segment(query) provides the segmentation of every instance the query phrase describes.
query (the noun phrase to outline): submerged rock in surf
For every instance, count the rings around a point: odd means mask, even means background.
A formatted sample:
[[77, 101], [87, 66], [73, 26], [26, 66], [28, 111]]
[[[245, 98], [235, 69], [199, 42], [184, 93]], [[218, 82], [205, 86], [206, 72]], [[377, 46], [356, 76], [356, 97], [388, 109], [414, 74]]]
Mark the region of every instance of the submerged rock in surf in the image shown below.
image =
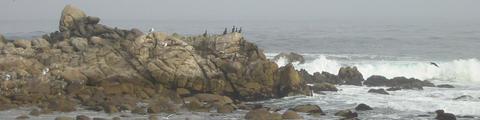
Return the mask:
[[362, 103], [360, 104], [356, 107], [355, 106], [355, 110], [360, 111], [373, 110], [371, 107], [365, 104]]
[[350, 119], [358, 117], [358, 113], [354, 112], [353, 112], [350, 110], [342, 110], [340, 111], [339, 111], [334, 114], [336, 116], [340, 116], [345, 118], [343, 119]]
[[469, 95], [464, 95], [457, 97], [452, 100], [464, 101], [468, 101], [475, 100], [475, 98]]
[[456, 116], [454, 114], [450, 113], [445, 113], [444, 110], [437, 110], [434, 112], [438, 115], [435, 117], [435, 119], [440, 120], [456, 120]]
[[452, 85], [446, 84], [439, 84], [441, 85], [437, 85], [436, 87], [441, 88], [456, 88]]
[[381, 94], [389, 95], [389, 93], [384, 90], [386, 89], [381, 88], [379, 89], [372, 89], [368, 90], [368, 93], [372, 93]]

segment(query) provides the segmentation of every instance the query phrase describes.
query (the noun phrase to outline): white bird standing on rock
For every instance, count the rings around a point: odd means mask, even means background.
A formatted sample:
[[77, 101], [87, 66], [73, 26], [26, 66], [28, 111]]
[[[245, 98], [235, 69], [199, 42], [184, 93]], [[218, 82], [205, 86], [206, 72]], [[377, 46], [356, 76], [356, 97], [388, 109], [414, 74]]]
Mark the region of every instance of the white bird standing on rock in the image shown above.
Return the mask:
[[154, 28], [150, 28], [149, 30], [149, 34], [150, 33], [154, 32]]
[[42, 72], [43, 75], [45, 75], [49, 72], [49, 68], [45, 68]]
[[7, 80], [7, 81], [11, 79], [11, 75], [7, 74], [5, 76], [5, 80]]

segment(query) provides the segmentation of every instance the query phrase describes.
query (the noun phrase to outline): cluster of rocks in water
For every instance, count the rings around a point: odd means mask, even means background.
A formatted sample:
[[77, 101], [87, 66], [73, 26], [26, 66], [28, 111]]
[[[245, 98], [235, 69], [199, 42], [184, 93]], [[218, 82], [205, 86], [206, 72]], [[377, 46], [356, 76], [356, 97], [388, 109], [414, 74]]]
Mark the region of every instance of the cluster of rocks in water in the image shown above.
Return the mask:
[[[54, 111], [65, 112], [75, 111], [78, 107], [110, 113], [126, 111], [137, 114], [175, 113], [182, 109], [199, 112], [207, 112], [230, 113], [238, 109], [252, 110], [245, 115], [245, 119], [302, 119], [296, 112], [302, 112], [316, 116], [325, 114], [318, 105], [301, 105], [290, 109], [281, 114], [263, 107], [245, 105], [244, 102], [278, 98], [295, 95], [312, 95], [311, 91], [317, 92], [326, 91], [338, 91], [335, 85], [380, 86], [386, 86], [399, 89], [421, 89], [426, 86], [434, 86], [431, 82], [411, 78], [399, 77], [390, 79], [380, 76], [371, 76], [366, 81], [356, 67], [342, 67], [337, 75], [325, 72], [309, 74], [306, 70], [296, 71], [292, 64], [280, 67], [274, 62], [266, 58], [262, 50], [252, 43], [246, 41], [240, 33], [236, 32], [219, 35], [184, 36], [176, 34], [170, 35], [160, 32], [144, 33], [137, 29], [126, 30], [110, 27], [100, 24], [100, 18], [86, 15], [83, 11], [68, 4], [62, 12], [60, 22], [59, 31], [54, 32], [32, 40], [7, 40], [0, 34], [0, 110], [4, 110], [21, 107], [39, 107], [31, 112], [31, 116], [50, 113]], [[343, 110], [334, 114], [348, 119], [354, 119], [359, 115], [349, 110]], [[304, 62], [303, 58], [297, 54], [292, 53], [280, 55], [297, 57], [287, 60]], [[372, 110], [369, 106], [360, 104], [355, 110]], [[77, 116], [77, 119], [89, 118], [85, 116]]]

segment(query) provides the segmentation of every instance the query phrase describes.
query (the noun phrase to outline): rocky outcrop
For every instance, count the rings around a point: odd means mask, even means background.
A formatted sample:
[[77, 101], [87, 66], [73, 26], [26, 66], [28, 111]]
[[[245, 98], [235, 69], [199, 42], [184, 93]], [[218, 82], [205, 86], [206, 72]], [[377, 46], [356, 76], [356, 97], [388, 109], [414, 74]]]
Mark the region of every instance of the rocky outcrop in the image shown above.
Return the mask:
[[[191, 36], [171, 35], [162, 32], [142, 33], [139, 29], [124, 30], [100, 24], [100, 18], [86, 15], [82, 10], [68, 4], [62, 12], [58, 31], [43, 36], [33, 40], [23, 40], [7, 41], [0, 37], [0, 109], [7, 109], [19, 106], [39, 106], [42, 111], [73, 111], [76, 105], [82, 105], [91, 110], [114, 112], [129, 110], [140, 113], [175, 112], [185, 99], [196, 98], [189, 105], [194, 107], [200, 103], [199, 109], [206, 108], [214, 108], [229, 111], [234, 102], [224, 103], [217, 106], [217, 102], [213, 102], [208, 99], [198, 98], [199, 93], [214, 94], [213, 98], [220, 96], [242, 101], [249, 101], [283, 97], [289, 95], [308, 94], [308, 89], [302, 79], [291, 65], [280, 68], [273, 62], [267, 60], [262, 50], [252, 43], [245, 40], [241, 34], [236, 32], [223, 35]], [[136, 104], [144, 102], [150, 103], [143, 106]], [[203, 102], [216, 107], [204, 106]]]
[[324, 83], [324, 82], [332, 84], [342, 84], [345, 82], [342, 80], [336, 75], [326, 72], [321, 72], [323, 73], [317, 72], [313, 73], [313, 75], [309, 74], [306, 70], [302, 69], [299, 72], [299, 73], [302, 77], [306, 83], [314, 84], [315, 83]]
[[426, 80], [422, 81], [414, 78], [410, 78], [408, 79], [404, 77], [396, 77], [391, 79], [390, 79], [386, 86], [391, 87], [398, 87], [404, 89], [417, 89], [422, 90], [424, 86], [425, 87], [434, 87], [436, 86], [432, 83]]
[[280, 95], [280, 97], [288, 96], [293, 95], [303, 94], [307, 94], [310, 92], [307, 88], [305, 82], [304, 84], [303, 79], [299, 74], [294, 68], [292, 64], [287, 64], [286, 66], [279, 68], [277, 72], [279, 79], [276, 86], [276, 91], [277, 95]]
[[422, 81], [414, 78], [398, 77], [392, 78], [393, 79], [388, 79], [382, 76], [374, 75], [370, 77], [364, 82], [365, 85], [370, 86], [384, 86], [401, 89], [415, 89], [422, 90], [424, 86], [425, 87], [434, 87], [436, 86], [432, 83], [426, 80]]
[[288, 53], [285, 53], [283, 52], [279, 54], [275, 56], [274, 56], [273, 60], [276, 61], [280, 60], [281, 59], [285, 59], [286, 61], [286, 62], [290, 63], [297, 62], [301, 64], [305, 63], [305, 60], [303, 56], [297, 53], [292, 52]]
[[338, 77], [344, 82], [343, 84], [347, 85], [351, 85], [362, 86], [362, 81], [363, 83], [364, 79], [362, 75], [357, 69], [356, 67], [341, 67], [338, 73]]

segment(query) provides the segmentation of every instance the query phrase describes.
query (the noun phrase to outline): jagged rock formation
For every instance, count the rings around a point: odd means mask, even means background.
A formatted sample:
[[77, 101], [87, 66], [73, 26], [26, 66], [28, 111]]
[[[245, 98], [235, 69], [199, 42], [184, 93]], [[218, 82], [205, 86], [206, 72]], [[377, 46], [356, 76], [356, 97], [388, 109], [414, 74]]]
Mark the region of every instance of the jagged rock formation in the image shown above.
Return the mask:
[[[79, 9], [67, 4], [62, 12], [58, 31], [33, 40], [24, 40], [6, 41], [0, 36], [0, 108], [6, 109], [18, 106], [39, 106], [44, 111], [52, 110], [57, 111], [73, 111], [76, 105], [80, 104], [94, 110], [104, 110], [108, 112], [115, 112], [123, 110], [130, 110], [140, 113], [175, 112], [178, 106], [174, 105], [182, 102], [182, 97], [192, 96], [199, 93], [207, 93], [230, 97], [236, 100], [247, 101], [283, 97], [289, 95], [308, 93], [308, 89], [302, 79], [291, 65], [279, 69], [275, 63], [267, 60], [263, 52], [256, 45], [245, 40], [240, 33], [229, 33], [224, 35], [196, 36], [166, 35], [166, 33], [156, 32], [145, 34], [138, 29], [124, 30], [99, 24], [101, 18], [89, 16]], [[145, 102], [155, 106], [164, 106], [160, 108], [137, 105], [141, 102]]]
[[[365, 85], [369, 87], [385, 86], [392, 87], [388, 90], [412, 89], [423, 90], [423, 87], [435, 87], [435, 85], [427, 80], [421, 80], [413, 78], [399, 77], [395, 77], [391, 79], [387, 79], [386, 77], [377, 75], [373, 75], [365, 80], [363, 79], [363, 75], [358, 71], [356, 67], [341, 67], [337, 75], [332, 74], [327, 72], [321, 72], [323, 73], [316, 72], [312, 74], [314, 75], [309, 74], [306, 70], [301, 69], [303, 70], [297, 71], [304, 80], [302, 81], [313, 85], [311, 89], [315, 91], [335, 91], [334, 86], [329, 84], [340, 85], [353, 85], [360, 86]], [[454, 87], [447, 85], [442, 85], [444, 86], [438, 85], [441, 87]]]
[[396, 88], [405, 89], [417, 89], [422, 90], [424, 86], [425, 87], [434, 87], [436, 86], [432, 83], [426, 80], [424, 80], [424, 81], [413, 78], [397, 77], [391, 78], [393, 79], [388, 79], [382, 76], [374, 75], [370, 77], [364, 82], [365, 85], [370, 86], [384, 86]]

